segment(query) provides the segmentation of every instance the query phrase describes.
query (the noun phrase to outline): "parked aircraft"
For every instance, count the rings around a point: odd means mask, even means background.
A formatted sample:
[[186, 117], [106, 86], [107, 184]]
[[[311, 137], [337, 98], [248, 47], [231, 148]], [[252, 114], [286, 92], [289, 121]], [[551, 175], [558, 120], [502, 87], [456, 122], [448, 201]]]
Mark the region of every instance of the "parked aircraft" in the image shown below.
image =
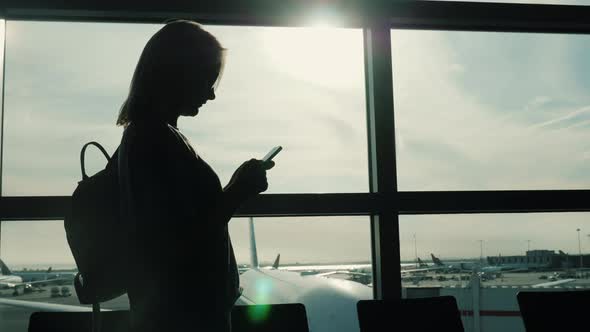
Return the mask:
[[431, 252], [431, 256], [434, 264], [442, 271], [446, 273], [453, 273], [472, 272], [479, 273], [483, 277], [494, 277], [500, 274], [505, 271], [525, 271], [529, 269], [526, 264], [495, 265], [483, 265], [476, 262], [456, 262], [453, 264], [446, 264], [441, 260], [433, 254]]
[[281, 270], [278, 258], [272, 269], [259, 268], [258, 261], [253, 218], [250, 218], [250, 248], [251, 268], [242, 274], [240, 279], [241, 289], [241, 298], [248, 304], [265, 304], [302, 303], [306, 308], [310, 330], [315, 332], [328, 331], [353, 331], [358, 332], [359, 328], [356, 309], [356, 305], [359, 300], [373, 298], [373, 292], [372, 288], [354, 281], [331, 278], [322, 275], [297, 273], [295, 271]]

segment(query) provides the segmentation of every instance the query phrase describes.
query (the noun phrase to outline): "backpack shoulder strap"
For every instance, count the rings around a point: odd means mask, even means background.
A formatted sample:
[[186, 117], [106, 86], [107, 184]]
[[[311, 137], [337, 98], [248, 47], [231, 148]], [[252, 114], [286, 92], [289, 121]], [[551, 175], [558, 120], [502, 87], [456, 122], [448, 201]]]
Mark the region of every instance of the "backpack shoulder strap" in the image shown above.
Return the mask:
[[93, 145], [99, 149], [103, 154], [107, 160], [108, 162], [111, 159], [106, 151], [103, 146], [98, 143], [94, 141], [92, 141], [87, 143], [82, 147], [80, 155], [81, 168], [82, 178], [84, 180], [88, 178], [88, 175], [86, 174], [85, 167], [85, 152], [87, 148], [89, 145]]

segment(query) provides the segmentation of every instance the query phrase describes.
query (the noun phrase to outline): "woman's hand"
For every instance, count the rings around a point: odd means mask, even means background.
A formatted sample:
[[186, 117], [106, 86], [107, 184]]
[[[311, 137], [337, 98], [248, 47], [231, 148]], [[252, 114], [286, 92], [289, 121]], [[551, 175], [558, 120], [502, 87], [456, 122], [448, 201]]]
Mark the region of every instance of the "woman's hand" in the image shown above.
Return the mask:
[[268, 186], [266, 175], [266, 171], [275, 166], [273, 161], [264, 162], [256, 159], [250, 159], [242, 164], [234, 173], [225, 190], [237, 194], [245, 199], [249, 198], [267, 190]]

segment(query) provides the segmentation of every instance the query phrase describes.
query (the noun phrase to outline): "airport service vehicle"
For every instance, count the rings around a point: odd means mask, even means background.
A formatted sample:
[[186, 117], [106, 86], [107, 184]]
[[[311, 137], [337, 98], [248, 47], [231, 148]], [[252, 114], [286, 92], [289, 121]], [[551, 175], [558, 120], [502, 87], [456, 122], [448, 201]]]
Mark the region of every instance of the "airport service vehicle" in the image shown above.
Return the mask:
[[60, 291], [59, 287], [55, 286], [51, 288], [50, 296], [53, 298], [58, 297], [60, 297]]
[[62, 286], [60, 290], [60, 295], [63, 297], [68, 297], [72, 295], [69, 287], [63, 286]]

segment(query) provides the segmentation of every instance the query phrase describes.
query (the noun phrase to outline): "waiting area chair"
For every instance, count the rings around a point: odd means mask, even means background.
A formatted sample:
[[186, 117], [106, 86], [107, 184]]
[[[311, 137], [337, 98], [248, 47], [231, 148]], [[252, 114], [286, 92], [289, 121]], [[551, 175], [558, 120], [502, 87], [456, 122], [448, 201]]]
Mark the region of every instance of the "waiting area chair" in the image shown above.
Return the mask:
[[558, 291], [520, 291], [517, 295], [517, 300], [519, 305], [522, 318], [527, 332], [552, 331], [576, 331], [583, 330], [588, 327], [589, 320], [588, 316], [590, 304], [590, 290], [570, 290], [568, 291], [560, 290]]
[[294, 303], [294, 304], [258, 305], [235, 306], [232, 312], [232, 332], [272, 332], [276, 331], [295, 332], [309, 332], [308, 326], [308, 322], [305, 308], [303, 304]]
[[451, 296], [443, 296], [441, 297], [418, 298], [395, 300], [362, 300], [357, 303], [357, 307], [360, 330], [361, 332], [410, 331], [408, 330], [423, 331], [463, 332], [464, 330], [460, 315], [455, 298]]
[[[235, 306], [232, 312], [232, 332], [276, 332], [280, 331], [289, 332], [309, 332], [305, 307], [301, 304], [277, 304], [275, 305], [263, 305]], [[35, 312], [30, 316], [28, 332], [87, 332], [92, 331], [92, 312]], [[101, 332], [129, 332], [129, 311], [103, 311], [101, 315]]]
[[[92, 312], [34, 312], [30, 317], [28, 331], [31, 332], [92, 332]], [[101, 331], [110, 332], [129, 332], [129, 311], [103, 311], [101, 314]]]

